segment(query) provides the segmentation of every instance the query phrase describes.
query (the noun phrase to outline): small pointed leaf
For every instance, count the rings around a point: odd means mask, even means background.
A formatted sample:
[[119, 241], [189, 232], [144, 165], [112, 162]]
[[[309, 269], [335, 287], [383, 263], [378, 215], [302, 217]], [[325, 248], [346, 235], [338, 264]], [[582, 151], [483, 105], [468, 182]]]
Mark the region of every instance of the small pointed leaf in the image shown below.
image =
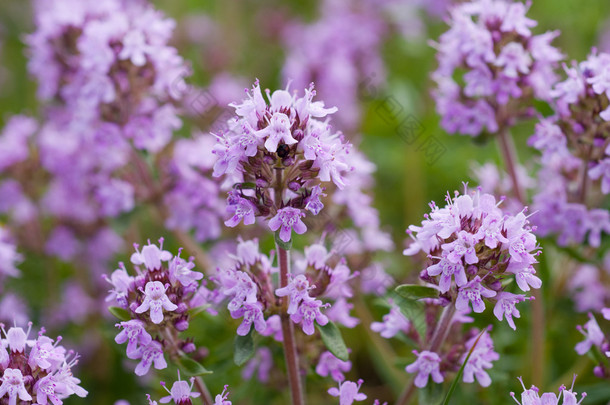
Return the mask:
[[346, 361], [349, 359], [349, 355], [348, 350], [343, 340], [341, 333], [339, 329], [334, 323], [329, 321], [326, 325], [322, 326], [318, 324], [315, 325], [320, 332], [323, 342], [331, 353], [336, 357], [341, 360]]

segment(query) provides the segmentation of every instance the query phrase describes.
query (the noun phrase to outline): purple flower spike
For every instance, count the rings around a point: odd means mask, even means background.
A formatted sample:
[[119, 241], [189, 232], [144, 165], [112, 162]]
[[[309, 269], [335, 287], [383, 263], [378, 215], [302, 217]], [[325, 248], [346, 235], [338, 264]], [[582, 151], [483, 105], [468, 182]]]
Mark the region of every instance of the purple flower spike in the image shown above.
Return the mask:
[[306, 233], [307, 227], [300, 218], [306, 216], [298, 209], [290, 207], [286, 207], [279, 210], [275, 216], [269, 221], [269, 226], [272, 231], [276, 231], [280, 228], [280, 239], [284, 242], [289, 242], [291, 238], [291, 231], [293, 230], [298, 234]]

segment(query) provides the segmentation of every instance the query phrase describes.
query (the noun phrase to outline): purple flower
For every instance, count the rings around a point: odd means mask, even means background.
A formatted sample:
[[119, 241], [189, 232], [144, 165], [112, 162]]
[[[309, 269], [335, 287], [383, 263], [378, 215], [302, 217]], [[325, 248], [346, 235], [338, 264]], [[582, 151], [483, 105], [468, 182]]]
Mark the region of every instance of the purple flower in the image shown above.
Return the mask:
[[441, 360], [438, 354], [434, 352], [426, 351], [419, 352], [415, 351], [413, 352], [417, 357], [416, 361], [405, 368], [408, 373], [413, 373], [417, 372], [417, 376], [415, 377], [414, 384], [421, 389], [427, 385], [430, 375], [435, 383], [442, 383], [444, 380], [443, 376], [440, 372], [439, 365], [440, 367]]
[[294, 230], [298, 234], [306, 233], [307, 227], [300, 218], [306, 216], [298, 209], [290, 207], [286, 207], [279, 210], [275, 216], [269, 221], [269, 228], [273, 231], [280, 229], [279, 235], [281, 240], [285, 242], [289, 242], [291, 238], [291, 231]]
[[455, 303], [456, 307], [459, 311], [464, 311], [468, 309], [470, 301], [472, 304], [472, 308], [474, 312], [479, 313], [483, 312], [485, 308], [485, 305], [481, 297], [493, 297], [497, 294], [495, 291], [487, 289], [482, 286], [480, 277], [476, 276], [474, 279], [458, 289], [458, 296]]
[[66, 351], [64, 347], [58, 345], [62, 338], [58, 338], [56, 343], [54, 344], [52, 339], [48, 337], [40, 335], [31, 350], [28, 361], [29, 366], [33, 369], [37, 367], [44, 370], [56, 369], [59, 368], [65, 359], [66, 355]]
[[225, 385], [223, 390], [221, 394], [216, 395], [214, 404], [212, 405], [232, 405], [232, 402], [227, 399], [229, 395], [228, 389], [228, 385]]
[[202, 395], [198, 392], [192, 392], [193, 387], [194, 383], [195, 377], [190, 377], [190, 384], [186, 381], [182, 381], [180, 378], [180, 373], [178, 370], [178, 381], [174, 382], [170, 392], [167, 388], [164, 382], [160, 382], [163, 387], [170, 395], [160, 399], [159, 403], [169, 403], [172, 399], [176, 405], [180, 405], [184, 404], [184, 405], [192, 403], [190, 398], [196, 398]]
[[244, 367], [242, 373], [242, 378], [245, 380], [251, 379], [255, 372], [258, 370], [257, 375], [257, 379], [262, 383], [268, 383], [270, 376], [270, 372], [274, 366], [272, 353], [270, 349], [266, 347], [260, 347], [256, 352], [254, 356]]
[[244, 225], [250, 225], [255, 223], [255, 208], [251, 202], [247, 199], [239, 196], [235, 194], [230, 194], [227, 201], [231, 201], [227, 205], [226, 209], [228, 213], [233, 213], [232, 217], [224, 222], [227, 227], [236, 227], [243, 219]]
[[333, 380], [340, 383], [346, 379], [343, 373], [348, 373], [351, 369], [352, 365], [351, 361], [343, 361], [337, 358], [331, 353], [328, 351], [324, 351], [321, 355], [316, 366], [315, 371], [317, 374], [323, 377], [327, 377], [330, 375]]
[[137, 358], [140, 359], [140, 363], [136, 366], [135, 373], [136, 375], [141, 376], [147, 374], [152, 364], [154, 368], [159, 370], [167, 368], [167, 363], [164, 358], [162, 344], [154, 340], [146, 346], [141, 346], [139, 349], [139, 354]]
[[314, 321], [323, 326], [329, 322], [328, 317], [321, 312], [320, 309], [328, 306], [330, 304], [324, 304], [319, 300], [311, 298], [305, 298], [301, 303], [297, 311], [291, 315], [291, 320], [295, 323], [302, 323], [303, 332], [308, 335], [312, 335], [314, 332]]
[[266, 140], [264, 146], [270, 152], [276, 152], [279, 141], [283, 141], [287, 145], [291, 145], [298, 142], [292, 137], [291, 130], [291, 121], [287, 115], [279, 112], [275, 112], [269, 121], [268, 126], [256, 133], [257, 136]]
[[306, 198], [305, 203], [305, 209], [313, 213], [313, 215], [318, 215], [319, 212], [324, 208], [324, 204], [320, 201], [320, 197], [327, 196], [324, 192], [325, 188], [317, 185], [312, 188], [310, 196]]
[[178, 255], [171, 260], [168, 267], [168, 272], [171, 283], [178, 281], [182, 286], [186, 287], [195, 284], [203, 278], [203, 273], [192, 271], [195, 266], [191, 258], [188, 262], [180, 257], [181, 250], [180, 248]]
[[152, 338], [148, 332], [144, 329], [145, 323], [139, 320], [132, 320], [114, 325], [123, 329], [121, 331], [115, 338], [115, 342], [118, 344], [122, 344], [128, 341], [126, 352], [128, 358], [133, 359], [138, 358], [140, 345], [142, 346], [146, 346], [152, 342]]
[[267, 326], [262, 311], [263, 306], [258, 301], [253, 303], [246, 303], [235, 311], [231, 311], [231, 315], [233, 319], [237, 319], [243, 317], [242, 323], [240, 325], [237, 330], [237, 334], [241, 336], [246, 336], [250, 331], [253, 323], [255, 328], [259, 333], [264, 332]]
[[[492, 367], [492, 361], [495, 361], [499, 359], [499, 354], [493, 350], [493, 342], [488, 333], [484, 333], [480, 338], [477, 344], [464, 368], [463, 381], [467, 383], [473, 383], [475, 378], [482, 387], [488, 387], [491, 383], [491, 379], [486, 370]], [[460, 359], [460, 363], [464, 362], [468, 353], [479, 336], [475, 336], [465, 343], [465, 352]]]
[[580, 326], [578, 326], [578, 330], [585, 336], [585, 340], [578, 343], [575, 347], [576, 352], [580, 355], [583, 355], [589, 351], [592, 346], [596, 346], [600, 349], [605, 338], [603, 333], [597, 322], [591, 313], [589, 313], [590, 320], [585, 324], [584, 329]]
[[279, 288], [275, 290], [275, 294], [280, 297], [289, 296], [289, 305], [287, 313], [291, 315], [297, 312], [300, 303], [305, 299], [309, 299], [309, 291], [315, 286], [309, 286], [309, 282], [304, 275], [295, 276], [286, 287]]
[[410, 327], [410, 321], [405, 317], [397, 306], [392, 302], [389, 303], [392, 305], [389, 313], [383, 316], [383, 322], [375, 322], [371, 323], [371, 330], [380, 333], [381, 336], [387, 339], [394, 337], [400, 332], [407, 334]]
[[339, 397], [339, 405], [352, 405], [356, 401], [363, 401], [368, 397], [364, 394], [359, 392], [361, 386], [364, 381], [360, 379], [357, 383], [350, 381], [339, 382], [339, 388], [335, 387], [329, 388], [328, 393], [332, 396]]
[[32, 399], [31, 395], [29, 394], [24, 385], [24, 379], [21, 370], [12, 368], [5, 368], [2, 380], [2, 384], [0, 387], [0, 398], [8, 396], [8, 405], [15, 405], [18, 397], [22, 401], [31, 401]]
[[358, 318], [350, 316], [350, 312], [353, 308], [354, 304], [348, 302], [344, 297], [340, 297], [333, 303], [331, 307], [327, 309], [326, 314], [329, 319], [334, 322], [342, 325], [348, 328], [353, 328], [361, 322]]
[[479, 262], [474, 247], [478, 241], [475, 236], [465, 231], [460, 231], [458, 234], [458, 239], [453, 242], [441, 246], [444, 252], [448, 252], [446, 258], [453, 263], [460, 263], [463, 256], [467, 264], [473, 264]]
[[136, 252], [132, 254], [130, 261], [136, 265], [140, 265], [144, 264], [147, 269], [151, 271], [157, 270], [161, 268], [163, 262], [169, 261], [172, 257], [172, 255], [169, 251], [163, 250], [163, 238], [159, 239], [160, 247], [156, 245], [149, 243], [142, 248], [141, 253], [138, 249], [138, 244], [134, 245]]
[[506, 321], [513, 330], [517, 330], [514, 322], [513, 317], [520, 318], [520, 312], [516, 308], [516, 304], [520, 302], [524, 301], [528, 298], [524, 295], [518, 294], [517, 295], [507, 292], [501, 292], [496, 297], [497, 301], [493, 311], [498, 320], [502, 321], [503, 317], [506, 317]]
[[47, 405], [49, 400], [55, 405], [58, 404], [62, 404], [60, 397], [63, 397], [62, 392], [63, 385], [59, 383], [56, 379], [54, 375], [49, 374], [37, 381], [33, 388], [36, 393], [37, 403], [41, 405]]
[[428, 275], [433, 276], [441, 275], [439, 282], [439, 290], [443, 293], [448, 291], [451, 287], [451, 281], [453, 276], [455, 276], [456, 284], [459, 288], [468, 282], [464, 268], [464, 266], [460, 259], [456, 262], [448, 260], [446, 251], [444, 251], [443, 256], [438, 263], [430, 266], [426, 269]]
[[159, 281], [151, 281], [147, 283], [143, 292], [145, 296], [141, 305], [136, 308], [135, 312], [140, 314], [150, 310], [150, 318], [153, 323], [158, 324], [163, 321], [163, 308], [167, 311], [175, 311], [178, 307], [170, 301], [166, 294], [167, 286], [165, 286]]
[[577, 400], [576, 393], [573, 392], [574, 383], [577, 375], [574, 375], [572, 386], [569, 390], [563, 385], [559, 388], [559, 397], [554, 393], [544, 393], [540, 397], [538, 388], [532, 385], [530, 389], [526, 389], [521, 377], [518, 378], [524, 390], [521, 395], [521, 403], [515, 398], [515, 394], [511, 391], [510, 395], [518, 405], [558, 405], [562, 395], [564, 396], [562, 404], [565, 405], [580, 405], [581, 403], [587, 395], [586, 393], [582, 393], [580, 402]]

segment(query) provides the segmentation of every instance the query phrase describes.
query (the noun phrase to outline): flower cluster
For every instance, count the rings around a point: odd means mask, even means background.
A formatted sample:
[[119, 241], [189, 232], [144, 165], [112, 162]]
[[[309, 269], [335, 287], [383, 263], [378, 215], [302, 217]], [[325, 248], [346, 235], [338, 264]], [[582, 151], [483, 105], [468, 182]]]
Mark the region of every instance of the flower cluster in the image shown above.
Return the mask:
[[569, 390], [563, 385], [559, 388], [559, 395], [552, 393], [544, 393], [540, 397], [539, 389], [532, 385], [530, 389], [526, 389], [521, 377], [518, 378], [524, 390], [521, 395], [521, 403], [515, 398], [515, 394], [513, 392], [509, 393], [516, 403], [520, 405], [532, 405], [539, 404], [558, 405], [562, 395], [563, 395], [563, 405], [578, 405], [583, 401], [587, 394], [583, 392], [579, 402], [577, 398], [577, 393], [573, 392], [574, 383], [576, 378], [575, 374], [572, 386]]
[[35, 2], [37, 30], [27, 38], [31, 56], [27, 68], [39, 81], [38, 95], [43, 100], [60, 100], [65, 107], [66, 118], [70, 118], [69, 128], [82, 132], [96, 127], [106, 133], [117, 133], [127, 139], [132, 139], [136, 147], [155, 152], [164, 147], [172, 136], [172, 131], [182, 125], [173, 104], [185, 88], [183, 79], [188, 70], [176, 49], [168, 45], [175, 23], [145, 1], [105, 0], [57, 0], [49, 1], [44, 0]]
[[194, 229], [195, 238], [200, 241], [204, 241], [217, 238], [221, 234], [220, 218], [223, 213], [223, 203], [220, 197], [220, 189], [219, 184], [209, 177], [216, 157], [211, 153], [215, 142], [214, 138], [200, 134], [195, 134], [192, 139], [179, 139], [174, 146], [172, 162], [168, 171], [168, 176], [171, 180], [172, 186], [163, 196], [164, 204], [167, 208], [168, 216], [165, 225], [170, 229], [177, 229], [183, 231]]
[[140, 249], [135, 245], [136, 252], [132, 254], [131, 261], [135, 266], [136, 276], [130, 276], [123, 263], [106, 279], [113, 287], [107, 298], [107, 302], [114, 302], [128, 313], [131, 319], [116, 324], [121, 330], [114, 340], [119, 344], [127, 343], [127, 358], [141, 360], [134, 372], [139, 376], [147, 374], [152, 364], [157, 370], [168, 367], [163, 354], [165, 350], [175, 354], [180, 350], [186, 353], [194, 351], [195, 347], [191, 340], [178, 341], [177, 333], [184, 331], [189, 327], [189, 310], [203, 274], [192, 270], [195, 266], [191, 259], [187, 261], [180, 257], [180, 253], [176, 256], [163, 249], [163, 239], [160, 239], [160, 246], [149, 243]]
[[0, 396], [2, 403], [12, 404], [31, 402], [35, 404], [45, 405], [49, 403], [56, 405], [61, 405], [64, 399], [72, 395], [83, 397], [87, 396], [87, 391], [79, 386], [80, 380], [73, 375], [72, 369], [78, 362], [78, 356], [60, 345], [61, 337], [54, 340], [46, 336], [44, 327], [35, 339], [29, 339], [33, 323], [29, 323], [27, 332], [17, 325], [6, 330], [4, 325], [0, 324], [4, 336], [1, 340], [0, 349], [0, 371], [1, 375]]
[[495, 133], [499, 128], [512, 125], [516, 119], [532, 114], [530, 102], [532, 98], [550, 100], [551, 88], [556, 78], [553, 70], [563, 55], [550, 44], [559, 32], [549, 32], [539, 35], [533, 35], [530, 29], [538, 23], [526, 17], [529, 6], [522, 3], [505, 0], [476, 0], [457, 5], [450, 9], [450, 29], [442, 35], [436, 45], [439, 66], [432, 76], [438, 86], [433, 93], [437, 104], [437, 110], [442, 118], [442, 125], [448, 132], [478, 136], [484, 131]]
[[[348, 315], [353, 306], [346, 301], [353, 293], [348, 281], [358, 274], [351, 272], [341, 259], [332, 267], [333, 259], [323, 245], [317, 244], [305, 248], [305, 257], [295, 262], [295, 273], [289, 281], [288, 285], [282, 288], [275, 288], [272, 275], [278, 271], [271, 264], [270, 258], [259, 252], [258, 240], [240, 241], [237, 250], [237, 255], [233, 263], [225, 268], [219, 268], [215, 278], [220, 294], [229, 299], [227, 307], [234, 319], [244, 318], [236, 333], [241, 336], [248, 334], [253, 326], [260, 333], [266, 336], [276, 333], [276, 328], [272, 319], [281, 312], [280, 297], [288, 297], [289, 301], [287, 312], [293, 322], [300, 325], [305, 334], [312, 335], [315, 331], [314, 324], [325, 325], [331, 320], [348, 327], [355, 327], [359, 320]], [[323, 314], [322, 310], [330, 306], [329, 302], [324, 303], [321, 299], [334, 300], [334, 305]]]
[[539, 235], [555, 234], [560, 245], [580, 244], [586, 241], [593, 247], [599, 247], [602, 233], [610, 233], [610, 212], [599, 207], [603, 195], [610, 193], [610, 153], [608, 129], [610, 125], [610, 110], [607, 106], [610, 92], [610, 83], [607, 78], [610, 54], [594, 52], [585, 61], [565, 67], [567, 79], [555, 85], [552, 94], [555, 101], [555, 115], [541, 119], [534, 132], [528, 143], [542, 153], [542, 167], [538, 174], [539, 180], [533, 207], [541, 213], [535, 219]]
[[407, 232], [413, 239], [412, 244], [404, 251], [404, 255], [413, 255], [421, 251], [427, 254], [430, 262], [420, 276], [424, 281], [437, 285], [440, 292], [460, 311], [466, 311], [471, 305], [474, 312], [479, 313], [485, 311], [485, 299], [495, 302], [494, 313], [499, 320], [505, 317], [510, 326], [515, 330], [515, 325], [512, 317], [520, 317], [515, 305], [528, 298], [524, 295], [511, 293], [505, 290], [502, 281], [513, 275], [519, 288], [525, 292], [542, 285], [533, 266], [536, 262], [537, 248], [536, 238], [528, 224], [528, 220], [523, 211], [513, 215], [503, 213], [494, 197], [477, 191], [471, 195], [455, 193], [453, 198], [447, 195], [447, 206], [440, 208], [434, 203], [430, 204], [432, 210], [420, 226], [410, 226]]
[[227, 199], [227, 210], [231, 216], [224, 224], [232, 228], [242, 221], [248, 225], [254, 223], [256, 215], [269, 219], [269, 227], [273, 230], [279, 230], [281, 239], [286, 242], [290, 240], [291, 232], [303, 233], [307, 229], [301, 219], [307, 210], [317, 216], [324, 204], [319, 200], [325, 194], [320, 182], [332, 182], [340, 189], [345, 186], [344, 174], [350, 169], [346, 159], [351, 145], [346, 143], [340, 133], [334, 133], [328, 123], [319, 120], [334, 112], [336, 108], [324, 108], [323, 102], [313, 100], [315, 93], [313, 86], [305, 90], [305, 96], [298, 98], [287, 90], [278, 90], [272, 93], [267, 92], [268, 103], [264, 100], [258, 81], [242, 104], [232, 104], [238, 117], [230, 121], [229, 130], [217, 136], [218, 141], [214, 149], [217, 159], [214, 166], [214, 176], [226, 175], [226, 184], [233, 187]]

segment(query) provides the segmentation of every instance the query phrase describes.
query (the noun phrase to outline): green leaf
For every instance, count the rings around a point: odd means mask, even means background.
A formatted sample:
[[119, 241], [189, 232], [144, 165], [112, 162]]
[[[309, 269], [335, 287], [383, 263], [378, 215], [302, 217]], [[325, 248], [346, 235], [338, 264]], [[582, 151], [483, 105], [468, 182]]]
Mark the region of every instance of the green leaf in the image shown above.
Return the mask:
[[202, 375], [207, 374], [211, 374], [212, 372], [208, 370], [202, 365], [198, 362], [187, 356], [182, 356], [177, 359], [179, 365], [182, 370], [184, 370], [187, 375], [192, 376]]
[[108, 309], [110, 313], [120, 320], [123, 321], [128, 321], [132, 319], [132, 318], [129, 311], [123, 308], [115, 306], [110, 306]]
[[467, 355], [455, 378], [446, 395], [441, 405], [448, 405], [449, 401], [459, 382], [463, 373], [464, 368], [483, 334], [487, 332], [487, 328], [480, 332], [477, 338], [474, 342]]
[[408, 299], [417, 300], [425, 298], [438, 298], [439, 294], [438, 290], [434, 288], [420, 285], [406, 284], [396, 286], [395, 290], [397, 294], [404, 298]]
[[244, 182], [242, 183], [236, 183], [234, 186], [235, 189], [256, 189], [256, 184], [252, 182]]
[[396, 294], [394, 297], [394, 301], [402, 313], [412, 324], [419, 335], [421, 340], [425, 339], [427, 330], [427, 326], [425, 312], [425, 307], [423, 302], [417, 300], [405, 298], [402, 296]]
[[292, 247], [292, 239], [291, 239], [287, 242], [282, 241], [279, 234], [280, 230], [279, 228], [275, 233], [275, 241], [278, 246], [283, 249], [289, 251]]
[[254, 355], [254, 351], [253, 330], [251, 329], [249, 333], [245, 336], [241, 336], [237, 335], [235, 340], [234, 357], [234, 361], [236, 365], [240, 366], [244, 364]]
[[316, 324], [317, 328], [320, 332], [323, 342], [330, 352], [336, 357], [341, 360], [346, 361], [349, 359], [349, 354], [346, 346], [344, 342], [340, 331], [334, 323], [329, 321], [326, 325], [322, 326], [323, 325]]
[[211, 307], [211, 304], [207, 304], [205, 305], [199, 306], [188, 310], [188, 314], [193, 318], [202, 313], [207, 309]]

